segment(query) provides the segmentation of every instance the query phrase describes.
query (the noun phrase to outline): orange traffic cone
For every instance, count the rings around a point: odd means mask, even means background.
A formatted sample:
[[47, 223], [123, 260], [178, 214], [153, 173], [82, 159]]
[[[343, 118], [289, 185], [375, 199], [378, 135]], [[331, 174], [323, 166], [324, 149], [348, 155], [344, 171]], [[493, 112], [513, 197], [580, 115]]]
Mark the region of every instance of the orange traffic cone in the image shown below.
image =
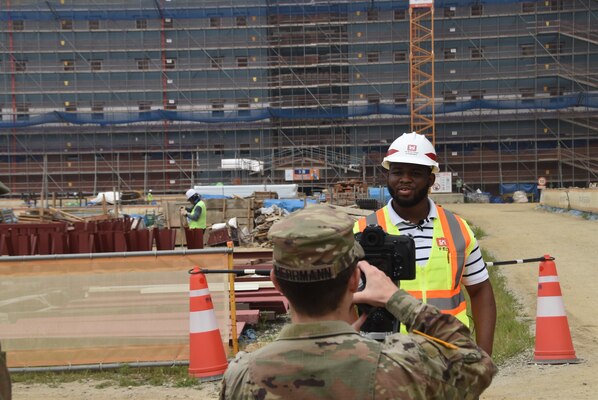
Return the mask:
[[561, 290], [555, 264], [552, 257], [545, 255], [545, 261], [540, 262], [539, 269], [536, 328], [536, 338], [534, 358], [533, 362], [545, 364], [555, 364], [578, 363], [572, 341], [568, 321], [563, 303]]
[[228, 365], [215, 313], [213, 307], [212, 299], [209, 293], [206, 276], [196, 267], [190, 273], [190, 340], [189, 375], [200, 378], [205, 381], [216, 380], [221, 378]]

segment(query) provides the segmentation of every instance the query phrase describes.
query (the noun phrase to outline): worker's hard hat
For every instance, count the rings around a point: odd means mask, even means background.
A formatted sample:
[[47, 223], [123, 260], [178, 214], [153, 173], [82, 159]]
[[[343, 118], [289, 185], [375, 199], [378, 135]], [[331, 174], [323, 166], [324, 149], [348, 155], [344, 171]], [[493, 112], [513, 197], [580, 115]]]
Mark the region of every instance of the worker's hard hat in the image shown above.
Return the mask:
[[198, 194], [194, 189], [190, 189], [186, 191], [186, 196], [187, 200], [188, 200], [193, 197], [193, 196]]
[[150, 192], [152, 192], [152, 189], [147, 190]]
[[404, 133], [391, 144], [382, 162], [382, 166], [386, 169], [390, 169], [390, 163], [405, 163], [430, 166], [433, 174], [439, 172], [439, 165], [436, 159], [436, 153], [433, 145], [424, 135], [413, 132], [411, 133]]

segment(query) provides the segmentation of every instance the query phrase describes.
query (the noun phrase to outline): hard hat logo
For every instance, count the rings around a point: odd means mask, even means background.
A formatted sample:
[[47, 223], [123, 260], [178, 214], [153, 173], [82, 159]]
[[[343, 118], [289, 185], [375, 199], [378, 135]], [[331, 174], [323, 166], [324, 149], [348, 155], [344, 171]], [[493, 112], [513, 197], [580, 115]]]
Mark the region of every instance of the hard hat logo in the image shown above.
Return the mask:
[[433, 173], [439, 172], [439, 167], [434, 147], [430, 141], [423, 135], [413, 132], [411, 133], [405, 133], [395, 140], [390, 146], [385, 157], [382, 162], [382, 166], [388, 170], [390, 167], [390, 163], [401, 163], [421, 165], [430, 167]]

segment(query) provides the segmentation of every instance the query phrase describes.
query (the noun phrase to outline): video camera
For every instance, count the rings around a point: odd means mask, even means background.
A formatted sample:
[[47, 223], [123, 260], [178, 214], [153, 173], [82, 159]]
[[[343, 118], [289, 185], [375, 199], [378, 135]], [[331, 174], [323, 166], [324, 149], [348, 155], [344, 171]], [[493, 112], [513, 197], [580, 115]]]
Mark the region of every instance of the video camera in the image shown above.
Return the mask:
[[[355, 238], [361, 245], [365, 253], [365, 260], [382, 271], [394, 282], [398, 285], [400, 280], [414, 280], [416, 275], [415, 264], [415, 243], [411, 237], [403, 235], [388, 235], [380, 226], [370, 225], [364, 229], [364, 231], [356, 234]], [[384, 308], [374, 307], [364, 304], [359, 304], [358, 309], [360, 314], [365, 313], [369, 315], [360, 330], [367, 336], [376, 340], [383, 340], [390, 333], [397, 332], [399, 328], [399, 323], [395, 317]], [[365, 288], [365, 276], [362, 272], [359, 290]]]

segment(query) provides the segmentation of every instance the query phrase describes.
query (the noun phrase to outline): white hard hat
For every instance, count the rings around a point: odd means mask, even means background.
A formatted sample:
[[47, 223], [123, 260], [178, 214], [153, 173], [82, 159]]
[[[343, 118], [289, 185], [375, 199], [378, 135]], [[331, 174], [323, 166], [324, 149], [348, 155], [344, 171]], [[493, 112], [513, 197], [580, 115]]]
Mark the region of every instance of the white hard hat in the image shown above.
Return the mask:
[[191, 197], [192, 197], [198, 193], [193, 189], [190, 189], [186, 191], [186, 197], [188, 201]]
[[147, 190], [150, 192], [152, 192], [152, 189]]
[[382, 162], [382, 166], [388, 170], [390, 167], [390, 163], [405, 163], [430, 166], [433, 174], [439, 172], [439, 165], [436, 159], [436, 153], [433, 145], [424, 135], [413, 132], [411, 133], [405, 133], [395, 140], [390, 146]]

